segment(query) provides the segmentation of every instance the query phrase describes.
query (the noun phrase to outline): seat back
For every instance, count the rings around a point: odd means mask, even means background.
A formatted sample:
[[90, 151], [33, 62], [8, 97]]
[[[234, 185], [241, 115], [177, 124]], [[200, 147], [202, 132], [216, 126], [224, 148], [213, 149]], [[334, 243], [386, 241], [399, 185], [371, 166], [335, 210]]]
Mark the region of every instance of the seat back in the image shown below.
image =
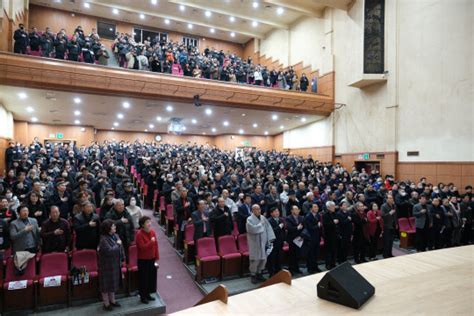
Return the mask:
[[173, 218], [173, 206], [174, 205], [170, 204], [166, 206], [166, 216], [170, 218]]
[[249, 251], [248, 246], [247, 239], [247, 235], [245, 234], [240, 234], [237, 239], [238, 243], [238, 247], [240, 252], [242, 253], [247, 252]]
[[215, 242], [214, 238], [209, 237], [205, 237], [198, 240], [197, 241], [197, 257], [202, 258], [202, 257], [211, 256], [217, 256], [217, 254]]
[[143, 187], [143, 195], [146, 196], [148, 195], [148, 186], [147, 184], [143, 184], [142, 189]]
[[35, 265], [36, 261], [36, 257], [31, 258], [28, 262], [27, 266], [24, 271], [25, 272], [21, 275], [16, 275], [15, 270], [13, 257], [9, 257], [6, 262], [6, 269], [4, 282], [18, 281], [23, 280], [32, 280], [35, 278], [36, 272]]
[[218, 238], [219, 254], [222, 255], [237, 253], [239, 253], [235, 242], [235, 238], [233, 236], [229, 235], [225, 235]]
[[68, 258], [66, 253], [49, 253], [41, 256], [40, 262], [40, 270], [39, 277], [42, 278], [52, 276], [62, 275], [63, 276], [67, 276], [69, 271], [68, 266]]
[[185, 227], [185, 241], [189, 242], [194, 240], [194, 225], [192, 224], [187, 224]]
[[130, 267], [128, 268], [137, 267], [137, 248], [136, 244], [134, 245], [129, 246], [128, 251], [129, 260], [128, 267]]
[[157, 201], [159, 192], [157, 189], [155, 189], [153, 195], [153, 201]]
[[398, 220], [399, 230], [402, 231], [406, 232], [411, 230], [409, 223], [409, 220], [406, 218], [399, 218]]
[[239, 234], [237, 222], [235, 221], [233, 221], [233, 228], [232, 235], [234, 238], [235, 239], [237, 238]]
[[89, 249], [85, 249], [83, 250], [73, 251], [72, 256], [71, 264], [73, 268], [74, 267], [79, 268], [85, 266], [88, 272], [98, 272], [97, 251], [95, 250]]
[[166, 197], [162, 196], [160, 198], [160, 207], [159, 205], [160, 210], [165, 210], [165, 198]]
[[415, 217], [410, 217], [408, 218], [409, 224], [410, 225], [412, 229], [416, 229]]

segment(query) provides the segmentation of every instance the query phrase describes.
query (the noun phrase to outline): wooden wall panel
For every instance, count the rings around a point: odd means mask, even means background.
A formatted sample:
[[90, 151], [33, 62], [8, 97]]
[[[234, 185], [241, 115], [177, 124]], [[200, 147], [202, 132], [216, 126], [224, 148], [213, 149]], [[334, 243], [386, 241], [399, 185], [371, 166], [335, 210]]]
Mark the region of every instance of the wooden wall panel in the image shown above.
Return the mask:
[[318, 84], [317, 82], [318, 87], [318, 91], [316, 92], [327, 95], [334, 98], [335, 92], [334, 93], [335, 87], [335, 72], [330, 72], [318, 78]]
[[[397, 166], [398, 158], [398, 152], [370, 152], [369, 155], [369, 161], [376, 161], [380, 162], [380, 169], [382, 175], [395, 175]], [[358, 159], [358, 156], [363, 153], [345, 153], [341, 154], [336, 154], [334, 161], [335, 163], [339, 163], [348, 170], [351, 170], [357, 161], [364, 161]], [[377, 159], [377, 154], [383, 154], [385, 158], [381, 159]]]
[[246, 43], [244, 44], [242, 58], [248, 58], [248, 56], [249, 56], [253, 57], [255, 52], [255, 39], [251, 39]]
[[[116, 131], [98, 130], [95, 136], [95, 140], [102, 144], [105, 140], [126, 141], [133, 142], [137, 140], [140, 142], [146, 141], [147, 142], [154, 142], [155, 133], [134, 132], [120, 131]], [[187, 143], [192, 144], [214, 146], [214, 138], [211, 136], [189, 135], [184, 135], [180, 136], [178, 135], [160, 134], [162, 137], [162, 142], [172, 144], [183, 144]]]
[[334, 146], [324, 146], [320, 147], [301, 148], [293, 149], [287, 149], [290, 154], [306, 157], [311, 154], [313, 159], [322, 162], [333, 162], [334, 158]]
[[417, 182], [419, 181], [421, 177], [426, 177], [428, 182], [435, 184], [442, 182], [446, 184], [452, 182], [457, 186], [460, 192], [464, 192], [465, 185], [474, 185], [474, 162], [399, 162], [397, 165], [397, 178]]
[[5, 169], [6, 169], [5, 158], [5, 152], [6, 150], [9, 146], [9, 140], [5, 138], [0, 138], [0, 175], [2, 175], [2, 176], [6, 174]]
[[16, 121], [14, 121], [14, 137], [15, 141], [25, 145], [30, 143], [32, 139], [29, 139], [28, 126], [28, 122]]
[[34, 137], [38, 137], [42, 141], [49, 138], [50, 134], [62, 133], [65, 140], [75, 140], [78, 146], [85, 145], [89, 145], [94, 139], [94, 129], [91, 127], [84, 127], [85, 131], [81, 131], [81, 127], [78, 126], [62, 125], [35, 124], [31, 123], [14, 121], [14, 139], [26, 145], [27, 145], [33, 141]]
[[262, 150], [272, 150], [274, 147], [273, 136], [254, 136], [232, 135], [220, 135], [215, 137], [215, 143], [216, 147], [225, 150], [233, 150], [237, 147], [248, 146], [255, 147]]
[[279, 151], [283, 151], [283, 133], [280, 133], [280, 134], [273, 136], [274, 142], [274, 147], [273, 145], [274, 150]]

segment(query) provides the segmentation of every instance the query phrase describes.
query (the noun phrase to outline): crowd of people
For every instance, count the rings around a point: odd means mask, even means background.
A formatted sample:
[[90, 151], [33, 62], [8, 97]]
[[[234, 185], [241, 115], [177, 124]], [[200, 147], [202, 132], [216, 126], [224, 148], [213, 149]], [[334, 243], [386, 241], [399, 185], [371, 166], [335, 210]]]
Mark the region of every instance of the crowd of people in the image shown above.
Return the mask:
[[[240, 233], [247, 233], [250, 251], [252, 281], [259, 282], [264, 279], [262, 275], [263, 267], [272, 275], [281, 268], [280, 255], [285, 240], [289, 246], [289, 268], [294, 275], [300, 273], [300, 260], [304, 255], [309, 273], [319, 272], [318, 259], [322, 240], [324, 240], [325, 265], [328, 270], [347, 260], [351, 250], [356, 264], [376, 259], [379, 238], [383, 238], [383, 258], [392, 257], [393, 238], [398, 235], [398, 218], [415, 216], [416, 220], [416, 249], [420, 251], [473, 243], [473, 203], [472, 186], [466, 186], [464, 195], [452, 184], [429, 184], [424, 177], [417, 184], [410, 181], [397, 181], [391, 176], [382, 177], [377, 171], [369, 172], [344, 169], [341, 165], [314, 161], [311, 157], [299, 157], [280, 152], [254, 150], [244, 153], [220, 150], [215, 147], [196, 145], [176, 145], [152, 143], [108, 142], [79, 146], [42, 144], [37, 138], [27, 147], [12, 141], [6, 152], [7, 174], [0, 180], [0, 249], [4, 250], [11, 244], [13, 252], [21, 251], [38, 252], [67, 251], [71, 244], [71, 232], [75, 233], [75, 249], [96, 249], [101, 244], [100, 231], [101, 223], [108, 222], [110, 227], [102, 227], [109, 233], [113, 226], [115, 243], [119, 241], [125, 257], [140, 222], [141, 208], [152, 208], [155, 189], [164, 197], [166, 204], [173, 204], [179, 239], [182, 244], [185, 225], [191, 223], [195, 226], [194, 239], [209, 236], [217, 237], [232, 233], [234, 220]], [[130, 179], [131, 166], [141, 175], [148, 187], [148, 193], [143, 202]], [[266, 238], [254, 238], [265, 231]], [[148, 242], [156, 236], [148, 235]], [[252, 238], [261, 241], [253, 243]]]
[[[207, 47], [202, 51], [197, 47], [172, 41], [166, 41], [159, 38], [148, 38], [142, 42], [137, 43], [132, 35], [125, 33], [117, 33], [112, 49], [120, 66], [131, 69], [144, 70], [196, 78], [200, 78], [298, 91], [305, 91], [317, 92], [317, 78], [308, 78], [304, 72], [300, 78], [291, 66], [287, 69], [268, 69], [265, 65], [255, 64], [250, 56], [246, 59], [234, 53]], [[80, 25], [73, 32], [69, 36], [64, 28], [55, 33], [48, 27], [43, 32], [39, 32], [36, 27], [32, 27], [29, 33], [25, 29], [22, 23], [14, 33], [14, 52], [21, 54], [34, 54], [46, 57], [107, 65], [110, 57], [95, 28], [87, 36]]]

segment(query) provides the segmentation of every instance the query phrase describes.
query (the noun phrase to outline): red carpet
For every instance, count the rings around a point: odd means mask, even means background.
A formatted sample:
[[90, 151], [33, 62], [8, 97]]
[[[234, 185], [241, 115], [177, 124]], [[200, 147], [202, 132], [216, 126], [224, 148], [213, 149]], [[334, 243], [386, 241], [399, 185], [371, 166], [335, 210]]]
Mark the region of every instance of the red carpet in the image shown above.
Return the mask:
[[168, 241], [163, 231], [159, 226], [151, 211], [143, 211], [144, 215], [152, 217], [152, 226], [158, 237], [160, 259], [159, 261], [160, 267], [158, 271], [157, 288], [160, 295], [163, 299], [166, 305], [166, 309], [167, 313], [172, 313], [186, 308], [191, 307], [201, 299], [203, 295], [197, 287], [172, 246]]

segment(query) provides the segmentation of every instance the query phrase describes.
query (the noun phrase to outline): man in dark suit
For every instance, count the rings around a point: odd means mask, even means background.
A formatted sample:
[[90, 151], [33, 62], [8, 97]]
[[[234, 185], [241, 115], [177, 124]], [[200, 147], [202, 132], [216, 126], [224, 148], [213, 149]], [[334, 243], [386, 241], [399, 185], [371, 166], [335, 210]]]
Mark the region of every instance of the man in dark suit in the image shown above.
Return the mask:
[[215, 209], [210, 212], [209, 216], [213, 231], [214, 236], [217, 242], [219, 236], [230, 235], [232, 231], [232, 216], [229, 209], [225, 204], [225, 201], [223, 197], [218, 197], [218, 203]]
[[416, 234], [416, 248], [418, 252], [425, 251], [428, 246], [429, 236], [429, 231], [433, 225], [432, 213], [429, 211], [429, 207], [427, 202], [429, 198], [424, 194], [422, 194], [419, 199], [419, 203], [415, 204], [413, 207], [412, 213], [415, 218]]
[[180, 196], [174, 203], [174, 210], [176, 218], [176, 222], [178, 225], [177, 245], [176, 246], [177, 249], [183, 249], [184, 231], [187, 220], [191, 218], [191, 215], [194, 210], [192, 199], [187, 195], [188, 191], [184, 186], [180, 190]]
[[338, 247], [338, 243], [340, 239], [339, 222], [340, 221], [339, 217], [336, 213], [336, 204], [332, 201], [326, 202], [326, 207], [327, 211], [324, 213], [323, 218], [324, 236], [326, 256], [326, 269], [329, 270], [336, 266], [336, 260]]
[[269, 211], [274, 208], [279, 208], [280, 206], [280, 199], [279, 195], [277, 191], [277, 187], [275, 185], [271, 185], [270, 188], [270, 193], [266, 195], [265, 200], [266, 200], [265, 205], [266, 214], [265, 214], [267, 217], [270, 216]]
[[383, 239], [384, 243], [383, 252], [383, 257], [388, 258], [393, 257], [392, 250], [393, 244], [393, 240], [395, 233], [395, 231], [398, 225], [397, 220], [397, 215], [396, 206], [394, 200], [393, 195], [389, 194], [386, 201], [381, 207], [382, 217], [384, 224]]
[[197, 210], [192, 213], [192, 221], [194, 225], [194, 241], [197, 245], [197, 240], [204, 237], [209, 237], [211, 232], [211, 228], [209, 218], [209, 213], [206, 209], [206, 202], [202, 200], [199, 200], [197, 206]]
[[361, 202], [356, 202], [354, 210], [352, 216], [352, 221], [354, 225], [353, 242], [354, 259], [356, 263], [360, 263], [367, 262], [366, 257], [366, 246], [368, 243], [368, 222], [364, 204]]
[[280, 259], [284, 241], [285, 237], [284, 223], [282, 218], [280, 218], [280, 212], [278, 208], [274, 207], [269, 212], [271, 217], [268, 220], [272, 228], [275, 235], [275, 239], [273, 243], [273, 248], [270, 254], [267, 259], [266, 267], [269, 273], [270, 277], [275, 274], [281, 270], [281, 266]]
[[14, 53], [25, 54], [26, 54], [27, 48], [29, 44], [29, 38], [28, 34], [25, 30], [23, 24], [19, 24], [19, 29], [17, 29], [14, 33], [14, 41], [15, 39], [14, 48]]
[[340, 240], [338, 243], [338, 255], [337, 259], [338, 263], [342, 263], [348, 260], [347, 258], [351, 242], [353, 231], [352, 213], [348, 210], [351, 208], [349, 203], [346, 201], [342, 201], [339, 209], [336, 213], [338, 217], [339, 221], [338, 227], [340, 234]]
[[318, 266], [317, 262], [319, 254], [320, 246], [320, 237], [321, 221], [318, 204], [314, 203], [311, 207], [309, 212], [306, 215], [304, 219], [304, 225], [305, 229], [304, 234], [307, 233], [306, 240], [308, 253], [307, 256], [307, 269], [310, 274], [314, 273], [321, 272]]
[[244, 202], [238, 209], [237, 218], [237, 222], [239, 234], [247, 233], [246, 232], [246, 223], [247, 219], [251, 214], [251, 197], [249, 194], [245, 194], [244, 197]]
[[288, 233], [287, 234], [287, 241], [289, 245], [289, 269], [291, 273], [296, 274], [301, 274], [302, 272], [299, 268], [299, 261], [301, 250], [299, 246], [295, 244], [295, 240], [297, 241], [301, 238], [301, 234], [303, 230], [304, 226], [304, 220], [303, 216], [299, 216], [300, 210], [298, 206], [294, 205], [291, 210], [291, 214], [286, 219]]

